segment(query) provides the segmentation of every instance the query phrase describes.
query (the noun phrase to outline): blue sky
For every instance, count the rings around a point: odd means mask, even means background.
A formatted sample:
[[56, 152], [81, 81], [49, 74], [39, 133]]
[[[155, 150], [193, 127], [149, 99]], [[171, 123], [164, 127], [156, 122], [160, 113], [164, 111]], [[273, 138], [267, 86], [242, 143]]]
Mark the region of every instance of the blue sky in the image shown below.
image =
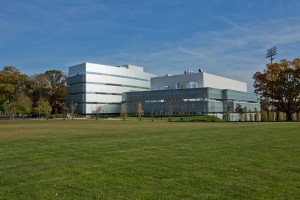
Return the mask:
[[67, 72], [69, 66], [85, 62], [90, 62], [111, 65], [133, 64], [144, 67], [146, 71], [157, 75], [172, 74], [179, 74], [188, 69], [196, 71], [200, 68], [207, 72], [247, 82], [249, 91], [253, 91], [252, 84], [253, 84], [252, 75], [257, 71], [262, 71], [269, 61], [265, 57], [267, 49], [276, 46], [278, 51], [275, 62], [285, 58], [291, 60], [300, 56], [300, 0], [171, 0], [45, 0], [0, 0], [0, 67], [11, 65], [17, 67], [20, 71], [29, 75], [40, 73], [50, 69], [57, 69]]

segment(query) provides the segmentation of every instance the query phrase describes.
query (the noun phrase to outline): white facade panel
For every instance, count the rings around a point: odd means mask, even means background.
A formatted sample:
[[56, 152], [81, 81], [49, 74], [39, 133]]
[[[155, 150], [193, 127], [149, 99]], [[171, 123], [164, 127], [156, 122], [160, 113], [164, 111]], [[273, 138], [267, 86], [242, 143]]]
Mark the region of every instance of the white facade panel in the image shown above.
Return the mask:
[[239, 91], [243, 92], [247, 92], [247, 84], [244, 82], [234, 80], [227, 78], [206, 73], [203, 73], [203, 87], [208, 87], [220, 89], [227, 89]]
[[145, 91], [145, 89], [138, 88], [126, 87], [114, 86], [106, 85], [90, 84], [86, 84], [86, 91], [87, 93], [91, 92], [96, 93], [107, 93], [109, 94], [114, 93], [119, 94], [130, 91]]
[[238, 81], [231, 79], [206, 73], [202, 72], [198, 72], [200, 73], [183, 74], [179, 75], [169, 76], [157, 77], [151, 78], [151, 90], [158, 90], [162, 88], [174, 89], [178, 89], [191, 88], [194, 82], [193, 86], [200, 88], [204, 87], [208, 87], [220, 89], [227, 89], [240, 91], [245, 92], [247, 92], [247, 84], [244, 82]]
[[104, 94], [106, 95], [102, 94], [86, 94], [86, 99], [87, 101], [85, 102], [91, 103], [89, 102], [98, 103], [120, 103], [122, 100], [122, 96], [120, 95], [112, 95]]
[[[131, 65], [117, 66], [111, 66], [98, 64], [89, 63], [85, 63], [76, 65], [69, 68], [70, 85], [68, 85], [70, 93], [68, 95], [68, 102], [72, 102], [74, 95], [70, 95], [72, 91], [78, 93], [77, 98], [78, 100], [78, 94], [82, 100], [78, 103], [82, 105], [83, 109], [78, 112], [81, 114], [91, 114], [96, 112], [97, 106], [101, 106], [101, 108], [106, 114], [119, 113], [120, 111], [120, 106], [122, 99], [122, 93], [126, 92], [135, 91], [144, 91], [150, 89], [150, 78], [155, 76], [155, 75], [144, 72], [142, 67], [135, 66]], [[84, 87], [77, 87], [78, 83], [82, 83]], [[81, 75], [82, 79], [79, 75]]]
[[86, 63], [86, 72], [90, 72], [106, 74], [125, 76], [129, 77], [145, 79], [150, 79], [150, 77], [152, 77], [156, 75], [154, 75], [144, 72], [140, 70], [136, 70], [133, 68], [129, 68], [119, 67], [104, 65], [88, 63]]
[[128, 78], [124, 77], [115, 77], [107, 75], [106, 75], [87, 74], [86, 75], [86, 82], [89, 83], [109, 84], [113, 84], [123, 86], [133, 86], [142, 88], [147, 89], [150, 87], [150, 82], [148, 78], [148, 82], [145, 78], [145, 80], [138, 80], [131, 78], [133, 77]]

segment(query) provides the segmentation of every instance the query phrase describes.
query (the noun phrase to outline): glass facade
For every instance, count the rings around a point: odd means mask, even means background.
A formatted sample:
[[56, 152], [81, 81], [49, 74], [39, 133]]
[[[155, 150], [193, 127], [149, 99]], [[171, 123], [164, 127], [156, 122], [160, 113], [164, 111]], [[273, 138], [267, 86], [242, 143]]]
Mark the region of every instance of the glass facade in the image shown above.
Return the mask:
[[252, 112], [256, 110], [260, 110], [259, 98], [256, 94], [252, 93], [243, 92], [230, 90], [224, 90], [212, 88], [193, 88], [191, 89], [184, 89], [162, 90], [138, 92], [126, 92], [123, 96], [123, 101], [127, 106], [128, 113], [131, 115], [135, 115], [136, 113], [138, 103], [141, 102], [145, 115], [149, 115], [153, 114], [158, 115], [169, 115], [171, 111], [173, 115], [205, 114], [220, 113], [225, 114], [229, 105], [233, 111], [238, 103], [243, 107], [245, 107]]

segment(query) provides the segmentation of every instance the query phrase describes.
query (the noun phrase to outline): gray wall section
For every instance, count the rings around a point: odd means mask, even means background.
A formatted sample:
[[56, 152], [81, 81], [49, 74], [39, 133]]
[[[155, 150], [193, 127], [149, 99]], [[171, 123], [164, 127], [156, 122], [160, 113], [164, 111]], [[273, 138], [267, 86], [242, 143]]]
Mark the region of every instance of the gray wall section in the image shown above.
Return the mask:
[[[72, 77], [68, 77], [67, 82], [68, 86], [67, 91], [67, 104], [69, 108], [72, 102], [77, 104], [75, 113], [80, 114], [84, 114], [85, 112], [85, 93], [84, 95], [85, 89], [85, 83], [84, 85], [85, 79], [85, 75], [83, 74], [79, 75], [76, 75]], [[79, 66], [77, 67], [81, 69], [82, 66]], [[70, 111], [70, 108], [67, 109]]]
[[70, 95], [78, 93], [81, 93], [85, 92], [85, 84], [77, 84], [75, 85], [69, 86], [67, 89], [67, 94]]
[[231, 90], [222, 90], [223, 98], [223, 99], [234, 100], [254, 102], [257, 102], [259, 99], [259, 95], [258, 95], [254, 93], [250, 93], [242, 92]]
[[67, 82], [68, 86], [69, 85], [80, 83], [84, 83], [85, 81], [85, 74], [80, 74], [82, 75], [76, 75], [72, 77], [68, 77]]
[[174, 99], [178, 100], [189, 99], [209, 99], [207, 98], [216, 99], [222, 99], [222, 94], [221, 90], [212, 88], [194, 88], [192, 89], [184, 89], [164, 90], [147, 91], [143, 92], [135, 92], [125, 93], [125, 95], [123, 95], [124, 101], [136, 101], [155, 100], [161, 100]]
[[192, 74], [186, 74], [176, 75], [170, 76], [156, 77], [151, 78], [151, 90], [157, 90], [157, 88], [159, 88], [163, 86], [167, 86], [171, 89], [176, 89], [176, 83], [182, 82], [180, 83], [189, 82], [194, 82], [198, 83], [198, 88], [203, 87], [203, 73], [194, 73]]
[[186, 89], [164, 90], [147, 91], [139, 92], [135, 92], [125, 93], [125, 95], [123, 95], [123, 100], [126, 101], [156, 100], [175, 99], [213, 99], [234, 100], [252, 102], [258, 102], [258, 97], [256, 94], [236, 91], [230, 90], [224, 90], [212, 88], [193, 88], [191, 89]]

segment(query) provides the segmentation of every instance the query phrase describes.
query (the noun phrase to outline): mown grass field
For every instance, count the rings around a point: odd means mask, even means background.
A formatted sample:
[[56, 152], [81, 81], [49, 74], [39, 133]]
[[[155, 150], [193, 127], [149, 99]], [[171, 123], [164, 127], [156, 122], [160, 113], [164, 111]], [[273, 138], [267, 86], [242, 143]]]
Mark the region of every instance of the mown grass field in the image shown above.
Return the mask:
[[137, 121], [99, 120], [70, 120], [28, 121], [17, 120], [13, 121], [0, 121], [0, 199], [149, 199], [300, 199], [300, 123], [230, 123], [216, 122], [212, 123], [196, 122]]

